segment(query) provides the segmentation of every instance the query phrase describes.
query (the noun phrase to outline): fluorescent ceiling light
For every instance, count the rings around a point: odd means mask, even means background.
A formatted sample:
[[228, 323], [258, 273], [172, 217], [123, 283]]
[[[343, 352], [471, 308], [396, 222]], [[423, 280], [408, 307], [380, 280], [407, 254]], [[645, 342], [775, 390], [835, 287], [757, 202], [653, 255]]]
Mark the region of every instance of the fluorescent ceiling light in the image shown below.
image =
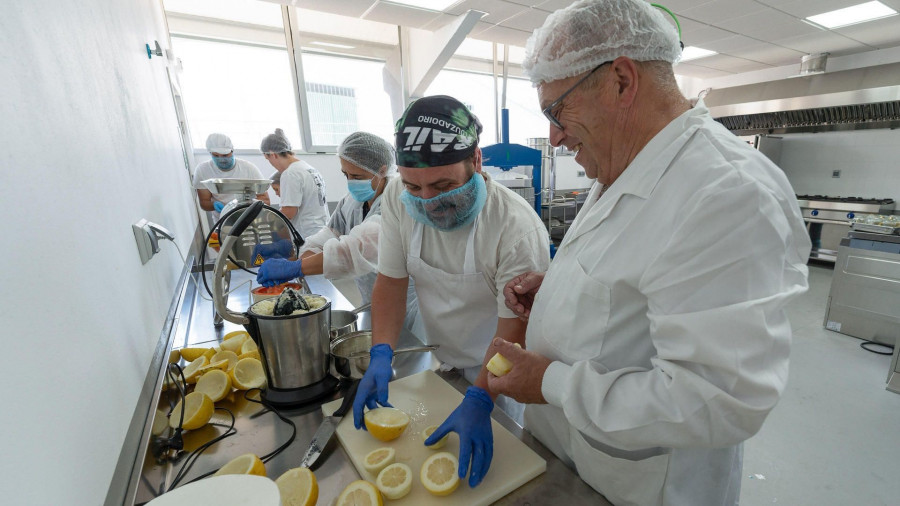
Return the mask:
[[683, 62], [696, 59], [707, 57], [712, 55], [719, 54], [717, 52], [705, 49], [700, 48], [695, 46], [689, 46], [684, 48], [680, 61]]
[[351, 49], [355, 47], [355, 46], [326, 42], [318, 41], [314, 41], [310, 43], [313, 44], [328, 47], [342, 49]]
[[388, 3], [392, 3], [401, 4], [434, 11], [442, 11], [445, 9], [458, 2], [460, 0], [388, 0]]
[[806, 19], [818, 25], [831, 29], [870, 21], [896, 15], [896, 11], [878, 1], [869, 2], [808, 17]]

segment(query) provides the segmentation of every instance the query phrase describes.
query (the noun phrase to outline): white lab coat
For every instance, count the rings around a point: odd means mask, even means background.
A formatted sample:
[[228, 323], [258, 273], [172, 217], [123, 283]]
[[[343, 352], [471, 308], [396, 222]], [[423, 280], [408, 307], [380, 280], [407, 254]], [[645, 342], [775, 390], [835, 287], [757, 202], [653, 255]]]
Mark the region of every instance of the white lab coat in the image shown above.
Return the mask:
[[[349, 193], [339, 201], [327, 225], [318, 232], [306, 239], [301, 254], [306, 251], [323, 254], [323, 275], [329, 279], [340, 279], [353, 277], [361, 294], [362, 304], [371, 303], [374, 284], [377, 276], [378, 256], [378, 243], [381, 227], [381, 196], [376, 198], [367, 214], [363, 215], [364, 203], [356, 201]], [[405, 327], [421, 339], [425, 339], [424, 327], [420, 317], [414, 283], [410, 280], [407, 293]]]
[[755, 434], [778, 400], [787, 379], [791, 329], [784, 310], [787, 301], [806, 290], [809, 241], [792, 188], [779, 168], [714, 121], [702, 102], [659, 132], [603, 195], [595, 183], [584, 206], [562, 242], [534, 302], [526, 337], [527, 348], [554, 360], [543, 377], [542, 392], [549, 404], [527, 406], [524, 424], [560, 458], [576, 469], [582, 478], [616, 505], [735, 505], [739, 499], [743, 441]]

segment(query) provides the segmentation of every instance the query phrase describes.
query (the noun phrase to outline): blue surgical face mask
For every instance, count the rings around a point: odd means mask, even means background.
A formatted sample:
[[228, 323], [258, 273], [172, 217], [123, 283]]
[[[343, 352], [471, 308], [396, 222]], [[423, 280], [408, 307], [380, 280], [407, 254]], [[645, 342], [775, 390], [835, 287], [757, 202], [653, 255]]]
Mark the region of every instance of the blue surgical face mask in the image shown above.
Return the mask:
[[443, 231], [450, 231], [460, 228], [473, 222], [484, 206], [487, 194], [484, 178], [480, 173], [475, 173], [467, 183], [460, 187], [428, 199], [424, 199], [414, 196], [405, 190], [401, 195], [401, 199], [408, 214], [417, 221]]
[[347, 180], [347, 183], [349, 192], [354, 199], [359, 202], [367, 202], [376, 196], [376, 190], [371, 187], [371, 180]]
[[222, 157], [212, 156], [212, 159], [217, 167], [222, 170], [227, 171], [231, 170], [235, 165], [235, 159], [233, 155], [226, 157]]

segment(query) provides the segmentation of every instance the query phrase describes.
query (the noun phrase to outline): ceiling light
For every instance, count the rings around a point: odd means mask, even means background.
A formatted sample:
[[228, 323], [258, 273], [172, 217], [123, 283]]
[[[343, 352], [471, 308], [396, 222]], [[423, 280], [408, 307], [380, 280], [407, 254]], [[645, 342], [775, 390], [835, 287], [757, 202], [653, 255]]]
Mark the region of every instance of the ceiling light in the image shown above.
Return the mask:
[[683, 49], [682, 56], [680, 60], [682, 62], [707, 57], [712, 55], [719, 54], [717, 52], [705, 49], [700, 48], [695, 46], [688, 46]]
[[808, 17], [806, 19], [818, 25], [831, 29], [870, 21], [896, 15], [896, 11], [878, 1], [869, 2]]
[[390, 0], [385, 3], [392, 3], [405, 5], [429, 10], [436, 11], [442, 11], [459, 1], [460, 0]]
[[313, 44], [328, 47], [342, 49], [351, 49], [355, 47], [355, 46], [326, 42], [318, 41], [314, 41], [310, 43]]

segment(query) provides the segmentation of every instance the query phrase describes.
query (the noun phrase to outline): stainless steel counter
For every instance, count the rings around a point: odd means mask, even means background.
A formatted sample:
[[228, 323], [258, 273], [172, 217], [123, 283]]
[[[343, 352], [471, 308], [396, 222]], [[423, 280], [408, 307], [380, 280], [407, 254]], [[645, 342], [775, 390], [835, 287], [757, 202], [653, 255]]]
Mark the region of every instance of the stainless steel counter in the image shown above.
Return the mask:
[[[186, 474], [182, 484], [219, 467], [238, 455], [251, 452], [263, 456], [286, 442], [291, 434], [291, 427], [260, 405], [239, 397], [233, 402], [224, 401], [217, 404], [234, 412], [236, 433], [206, 450]], [[497, 502], [502, 505], [589, 504], [604, 506], [611, 504], [586, 484], [538, 441], [500, 410], [494, 410], [493, 418], [547, 461], [547, 471]], [[297, 466], [313, 435], [323, 419], [320, 404], [341, 397], [346, 386], [342, 385], [340, 391], [308, 407], [282, 411], [283, 415], [293, 421], [297, 429], [296, 438], [284, 451], [266, 463], [268, 477], [275, 478], [287, 470]], [[349, 482], [360, 478], [336, 437], [332, 439], [313, 468], [319, 487], [319, 504], [329, 504]], [[190, 317], [181, 317], [184, 327], [176, 337], [175, 349], [186, 346], [212, 346], [226, 333], [241, 327], [228, 323], [218, 330], [213, 327], [212, 302], [196, 299], [191, 305]], [[143, 504], [167, 489], [186, 460], [187, 453], [177, 462], [160, 464], [154, 458], [152, 448], [148, 448], [133, 504]], [[412, 353], [397, 356], [394, 361], [395, 378], [404, 377], [430, 368], [460, 392], [464, 392], [469, 383], [456, 371], [438, 371], [439, 362], [429, 353]], [[352, 309], [350, 303], [326, 280], [319, 275], [307, 278], [312, 291], [331, 298], [334, 309]], [[189, 452], [225, 431], [225, 426], [209, 425], [202, 429], [184, 432], [185, 451]], [[228, 306], [241, 310], [247, 306], [248, 290], [241, 289], [231, 295]], [[413, 334], [404, 331], [400, 339], [400, 346], [421, 344]], [[231, 419], [223, 412], [217, 411], [211, 422], [229, 424]], [[163, 392], [157, 407], [166, 411], [172, 400]], [[245, 279], [246, 274], [235, 272], [231, 286], [236, 286]], [[364, 313], [364, 321], [368, 323], [368, 315]]]

